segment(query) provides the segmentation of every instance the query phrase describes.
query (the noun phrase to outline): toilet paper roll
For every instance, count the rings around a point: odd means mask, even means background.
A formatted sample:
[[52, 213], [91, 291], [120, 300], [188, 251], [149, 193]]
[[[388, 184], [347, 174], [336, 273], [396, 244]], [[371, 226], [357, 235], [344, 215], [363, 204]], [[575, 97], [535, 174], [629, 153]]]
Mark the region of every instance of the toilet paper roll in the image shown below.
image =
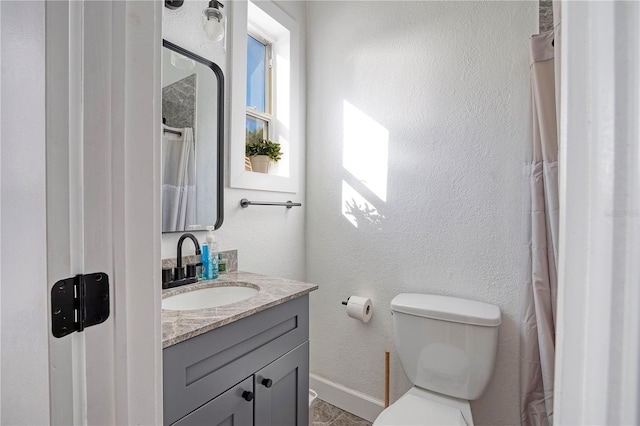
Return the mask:
[[347, 315], [352, 318], [362, 321], [366, 323], [371, 319], [372, 315], [372, 303], [370, 299], [364, 297], [354, 296], [350, 296], [347, 303]]

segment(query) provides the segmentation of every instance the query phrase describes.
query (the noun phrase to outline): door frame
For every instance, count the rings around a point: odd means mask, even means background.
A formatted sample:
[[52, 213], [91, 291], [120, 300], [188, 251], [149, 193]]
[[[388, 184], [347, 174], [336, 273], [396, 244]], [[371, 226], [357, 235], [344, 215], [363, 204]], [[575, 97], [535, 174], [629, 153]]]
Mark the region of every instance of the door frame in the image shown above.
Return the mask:
[[45, 51], [44, 4], [33, 2], [0, 2], [0, 424], [49, 424], [49, 384], [46, 253], [45, 105], [45, 82], [43, 74]]
[[[1, 424], [162, 424], [162, 355], [160, 271], [160, 69], [162, 2], [139, 1], [117, 2], [40, 1], [36, 2], [0, 2], [1, 87], [2, 93], [0, 148], [0, 238], [0, 359], [1, 363], [0, 416]], [[111, 316], [106, 322], [60, 339], [51, 338], [49, 290], [59, 278], [96, 271], [110, 274]]]
[[582, 2], [562, 1], [562, 25], [561, 50], [560, 229], [557, 347], [554, 403], [556, 424], [638, 424], [640, 417], [638, 402], [640, 395], [640, 311], [640, 261], [640, 113], [640, 4], [633, 2]]

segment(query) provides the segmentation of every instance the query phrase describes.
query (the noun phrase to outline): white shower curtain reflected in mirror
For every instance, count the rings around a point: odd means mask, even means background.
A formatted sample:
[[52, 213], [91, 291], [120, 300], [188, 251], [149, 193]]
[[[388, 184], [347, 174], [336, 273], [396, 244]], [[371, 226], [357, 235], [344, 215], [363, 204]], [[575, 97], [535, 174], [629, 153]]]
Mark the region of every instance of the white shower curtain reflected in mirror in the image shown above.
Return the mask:
[[[196, 190], [195, 147], [192, 128], [179, 129], [163, 126], [162, 149], [163, 160], [162, 165], [162, 232], [184, 231], [191, 225], [195, 224], [196, 210]], [[177, 132], [172, 133], [166, 130]]]

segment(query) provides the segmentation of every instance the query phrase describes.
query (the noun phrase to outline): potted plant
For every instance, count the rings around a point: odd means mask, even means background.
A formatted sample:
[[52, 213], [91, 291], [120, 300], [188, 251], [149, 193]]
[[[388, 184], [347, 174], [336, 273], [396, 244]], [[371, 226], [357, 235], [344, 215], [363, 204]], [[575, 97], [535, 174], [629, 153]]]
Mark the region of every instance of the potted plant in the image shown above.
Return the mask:
[[245, 155], [250, 158], [252, 169], [253, 172], [267, 173], [271, 162], [276, 162], [280, 160], [283, 153], [280, 151], [281, 147], [279, 143], [264, 139], [262, 139], [257, 142], [252, 143], [248, 142], [246, 144], [246, 148]]

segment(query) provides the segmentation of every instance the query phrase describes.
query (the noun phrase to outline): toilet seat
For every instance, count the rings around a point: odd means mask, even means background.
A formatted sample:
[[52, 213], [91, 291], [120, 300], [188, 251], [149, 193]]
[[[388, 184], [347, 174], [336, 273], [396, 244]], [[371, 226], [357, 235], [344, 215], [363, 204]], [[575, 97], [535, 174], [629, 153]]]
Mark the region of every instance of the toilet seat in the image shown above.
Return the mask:
[[419, 395], [424, 392], [412, 392], [412, 389], [401, 397], [400, 399], [383, 411], [374, 421], [373, 426], [399, 426], [404, 425], [409, 426], [445, 425], [468, 426], [461, 410], [455, 407], [436, 402]]

